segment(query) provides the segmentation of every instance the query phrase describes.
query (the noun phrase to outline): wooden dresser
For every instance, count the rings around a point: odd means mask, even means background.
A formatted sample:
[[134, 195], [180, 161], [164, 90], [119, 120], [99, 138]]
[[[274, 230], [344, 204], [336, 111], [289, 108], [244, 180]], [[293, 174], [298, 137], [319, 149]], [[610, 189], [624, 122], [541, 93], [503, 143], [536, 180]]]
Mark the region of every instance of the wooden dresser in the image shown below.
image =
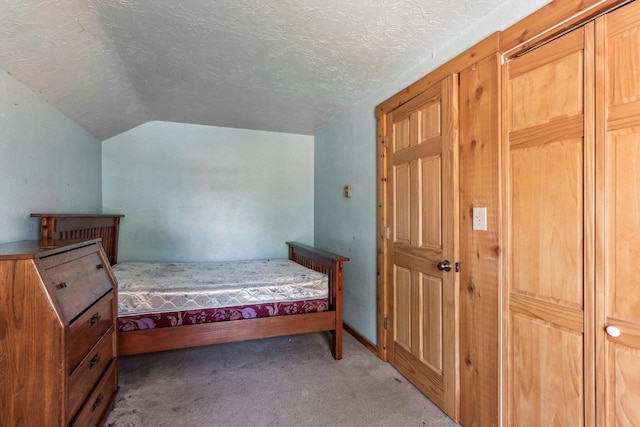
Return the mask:
[[116, 282], [99, 239], [59, 243], [55, 241], [24, 241], [0, 245], [0, 426], [76, 426], [85, 427], [102, 425], [113, 406], [117, 387], [117, 365], [115, 323], [116, 319]]

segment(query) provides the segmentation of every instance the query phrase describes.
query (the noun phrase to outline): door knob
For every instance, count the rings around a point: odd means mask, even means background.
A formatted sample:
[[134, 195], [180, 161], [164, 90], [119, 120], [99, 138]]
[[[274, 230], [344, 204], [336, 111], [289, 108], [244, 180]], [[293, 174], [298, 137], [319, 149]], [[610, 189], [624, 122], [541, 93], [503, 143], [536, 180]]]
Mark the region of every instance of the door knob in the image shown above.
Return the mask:
[[437, 265], [438, 270], [443, 271], [451, 271], [452, 267], [452, 266], [449, 260], [444, 260], [440, 262]]
[[607, 326], [606, 329], [606, 333], [610, 336], [614, 338], [620, 337], [621, 336], [621, 332], [618, 327], [612, 326]]

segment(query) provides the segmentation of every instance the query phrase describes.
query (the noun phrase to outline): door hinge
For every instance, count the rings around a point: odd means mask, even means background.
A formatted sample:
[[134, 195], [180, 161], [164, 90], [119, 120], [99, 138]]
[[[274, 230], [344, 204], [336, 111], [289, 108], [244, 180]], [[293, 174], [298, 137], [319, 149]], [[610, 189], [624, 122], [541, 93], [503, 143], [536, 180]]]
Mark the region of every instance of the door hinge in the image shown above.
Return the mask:
[[388, 148], [388, 140], [386, 135], [382, 137], [382, 143], [385, 148]]
[[460, 264], [459, 262], [455, 262], [455, 272], [460, 272]]
[[385, 317], [383, 320], [383, 327], [386, 331], [388, 328], [388, 318]]
[[384, 227], [383, 231], [383, 235], [384, 239], [389, 239], [390, 237], [390, 228], [388, 227]]

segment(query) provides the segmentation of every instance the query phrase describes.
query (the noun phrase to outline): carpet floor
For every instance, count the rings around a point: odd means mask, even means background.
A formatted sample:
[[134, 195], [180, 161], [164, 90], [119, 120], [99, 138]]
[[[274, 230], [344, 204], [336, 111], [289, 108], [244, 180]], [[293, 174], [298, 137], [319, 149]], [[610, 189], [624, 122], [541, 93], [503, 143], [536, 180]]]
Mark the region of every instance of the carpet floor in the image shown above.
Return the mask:
[[388, 364], [380, 360], [348, 334], [344, 334], [343, 359], [337, 362], [330, 355], [328, 333], [309, 334], [225, 344], [125, 357], [119, 359], [119, 389], [114, 410], [107, 420], [107, 427], [201, 426], [452, 426], [458, 426]]

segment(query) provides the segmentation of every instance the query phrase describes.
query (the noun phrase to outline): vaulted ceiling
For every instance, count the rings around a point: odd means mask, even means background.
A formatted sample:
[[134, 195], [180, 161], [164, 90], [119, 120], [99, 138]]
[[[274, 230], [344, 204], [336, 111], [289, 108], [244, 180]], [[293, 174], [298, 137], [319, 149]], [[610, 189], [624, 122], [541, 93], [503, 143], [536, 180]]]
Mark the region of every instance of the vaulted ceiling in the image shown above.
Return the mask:
[[401, 74], [457, 36], [467, 27], [499, 6], [504, 0], [110, 0], [0, 0], [0, 67], [100, 139], [105, 139], [151, 120], [168, 121], [304, 134], [310, 134], [360, 102], [379, 86]]

